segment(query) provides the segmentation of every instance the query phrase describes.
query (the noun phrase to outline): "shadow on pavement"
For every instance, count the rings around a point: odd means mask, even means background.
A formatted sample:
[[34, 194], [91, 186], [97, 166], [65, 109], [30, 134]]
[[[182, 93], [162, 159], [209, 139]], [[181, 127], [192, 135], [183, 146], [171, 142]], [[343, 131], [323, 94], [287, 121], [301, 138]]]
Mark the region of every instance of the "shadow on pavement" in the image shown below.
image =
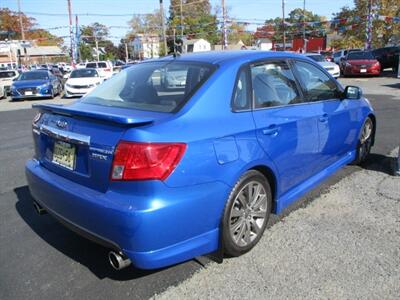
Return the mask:
[[375, 153], [371, 153], [368, 157], [367, 159], [360, 167], [366, 170], [376, 171], [379, 172], [384, 173], [388, 175], [393, 175], [395, 162], [396, 162], [396, 158]]
[[384, 86], [397, 89], [400, 89], [400, 83], [395, 83], [393, 84], [387, 84], [382, 86]]
[[114, 270], [108, 263], [108, 252], [109, 250], [78, 235], [67, 229], [48, 214], [40, 216], [34, 210], [32, 204], [33, 200], [27, 186], [24, 186], [13, 189], [18, 199], [16, 206], [16, 210], [29, 227], [41, 238], [54, 248], [81, 264], [85, 266], [96, 276], [100, 279], [107, 278], [122, 281], [131, 280], [159, 272], [160, 270], [143, 270], [137, 269], [131, 266], [119, 271]]

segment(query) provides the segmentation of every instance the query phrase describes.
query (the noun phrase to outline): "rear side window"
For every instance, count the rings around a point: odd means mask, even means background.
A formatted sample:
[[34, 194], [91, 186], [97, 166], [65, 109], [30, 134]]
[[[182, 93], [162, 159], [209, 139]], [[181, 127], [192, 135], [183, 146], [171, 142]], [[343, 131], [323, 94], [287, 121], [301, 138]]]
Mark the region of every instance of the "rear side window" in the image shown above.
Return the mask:
[[103, 62], [98, 62], [97, 65], [98, 63], [98, 68], [107, 68], [107, 64]]
[[255, 104], [255, 108], [262, 108], [292, 104], [301, 102], [301, 98], [296, 85], [292, 72], [286, 62], [270, 62], [256, 65], [251, 67], [251, 72], [254, 102]]
[[250, 109], [251, 105], [250, 97], [248, 92], [249, 90], [248, 86], [247, 73], [245, 68], [242, 68], [239, 72], [234, 91], [233, 95], [232, 104], [232, 109], [235, 111], [245, 110]]
[[166, 112], [174, 112], [180, 109], [198, 88], [209, 78], [215, 67], [209, 64], [171, 61], [158, 61], [160, 62], [143, 63], [134, 65], [122, 71], [99, 86], [92, 92], [82, 99], [82, 102], [101, 105], [117, 107], [123, 107], [147, 111]]
[[316, 101], [334, 99], [339, 97], [340, 92], [336, 84], [333, 79], [332, 79], [321, 70], [315, 66], [309, 63], [301, 61], [296, 61], [294, 64], [298, 77], [304, 91], [305, 96], [307, 101]]
[[86, 68], [97, 68], [97, 64], [95, 63], [87, 63], [86, 66]]

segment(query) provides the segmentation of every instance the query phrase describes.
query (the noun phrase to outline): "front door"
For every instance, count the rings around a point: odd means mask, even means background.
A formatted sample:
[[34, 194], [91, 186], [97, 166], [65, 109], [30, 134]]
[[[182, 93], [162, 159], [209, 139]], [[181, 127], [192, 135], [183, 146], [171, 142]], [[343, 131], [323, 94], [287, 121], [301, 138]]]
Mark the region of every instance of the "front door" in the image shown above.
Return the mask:
[[256, 126], [257, 136], [259, 142], [267, 154], [273, 161], [279, 173], [280, 179], [280, 184], [278, 192], [281, 195], [305, 181], [315, 173], [316, 160], [319, 154], [319, 144], [317, 118], [316, 112], [311, 104], [303, 102], [298, 86], [287, 62], [283, 61], [270, 61], [252, 65], [251, 67], [252, 88], [254, 105], [253, 114]]

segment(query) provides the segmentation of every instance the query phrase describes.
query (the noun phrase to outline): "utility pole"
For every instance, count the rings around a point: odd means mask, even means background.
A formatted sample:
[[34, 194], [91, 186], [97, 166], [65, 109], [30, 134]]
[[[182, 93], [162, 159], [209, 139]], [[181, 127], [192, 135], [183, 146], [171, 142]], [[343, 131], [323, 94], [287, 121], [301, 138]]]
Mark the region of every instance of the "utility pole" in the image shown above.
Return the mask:
[[80, 39], [79, 34], [80, 36], [79, 30], [78, 19], [78, 15], [76, 15], [75, 18], [75, 26], [76, 26], [75, 30], [75, 35], [76, 57], [76, 62], [80, 61], [81, 60], [80, 45]]
[[125, 62], [128, 63], [129, 58], [128, 45], [126, 40], [124, 41], [125, 47]]
[[282, 19], [283, 35], [283, 51], [287, 50], [286, 49], [286, 37], [285, 20], [285, 0], [282, 0]]
[[67, 0], [68, 6], [69, 22], [70, 40], [70, 58], [71, 66], [73, 67], [75, 66], [74, 59], [74, 41], [72, 25], [72, 17], [71, 8], [71, 4], [70, 0]]
[[366, 32], [366, 40], [365, 47], [368, 51], [369, 50], [371, 49], [372, 37], [372, 0], [369, 0], [368, 7], [368, 18]]
[[167, 46], [166, 33], [165, 24], [164, 15], [163, 0], [159, 0], [160, 6], [161, 21], [163, 34], [163, 39], [165, 55], [168, 53]]
[[222, 36], [223, 40], [222, 45], [223, 50], [226, 50], [227, 48], [228, 41], [227, 40], [227, 36], [226, 19], [226, 15], [225, 0], [221, 0], [222, 11], [223, 17], [223, 30]]
[[96, 53], [97, 61], [99, 61], [99, 53], [98, 42], [97, 35], [94, 31], [95, 44], [96, 48]]
[[25, 40], [25, 35], [23, 26], [22, 17], [21, 9], [20, 0], [17, 0], [18, 5], [19, 19], [21, 34], [22, 41], [23, 40]]
[[183, 0], [180, 0], [180, 17], [181, 33], [181, 38], [183, 38]]
[[303, 0], [303, 52], [306, 52], [307, 47], [306, 42], [306, 33], [305, 12], [305, 0]]

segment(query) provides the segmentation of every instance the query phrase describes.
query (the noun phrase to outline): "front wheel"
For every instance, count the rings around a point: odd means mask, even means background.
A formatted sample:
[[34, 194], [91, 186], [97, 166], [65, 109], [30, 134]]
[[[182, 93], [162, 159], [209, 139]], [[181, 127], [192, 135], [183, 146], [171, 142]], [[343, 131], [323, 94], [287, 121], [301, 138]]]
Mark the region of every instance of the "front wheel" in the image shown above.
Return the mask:
[[371, 149], [373, 140], [374, 128], [374, 124], [371, 118], [369, 116], [365, 121], [361, 130], [361, 132], [357, 146], [356, 153], [356, 157], [352, 164], [354, 164], [358, 165], [364, 162], [369, 154], [370, 154]]
[[231, 256], [239, 256], [251, 250], [259, 241], [266, 227], [270, 214], [272, 203], [272, 197], [270, 185], [265, 177], [259, 172], [255, 170], [250, 170], [241, 177], [232, 190], [224, 210], [223, 220], [222, 237], [224, 249], [225, 253]]

